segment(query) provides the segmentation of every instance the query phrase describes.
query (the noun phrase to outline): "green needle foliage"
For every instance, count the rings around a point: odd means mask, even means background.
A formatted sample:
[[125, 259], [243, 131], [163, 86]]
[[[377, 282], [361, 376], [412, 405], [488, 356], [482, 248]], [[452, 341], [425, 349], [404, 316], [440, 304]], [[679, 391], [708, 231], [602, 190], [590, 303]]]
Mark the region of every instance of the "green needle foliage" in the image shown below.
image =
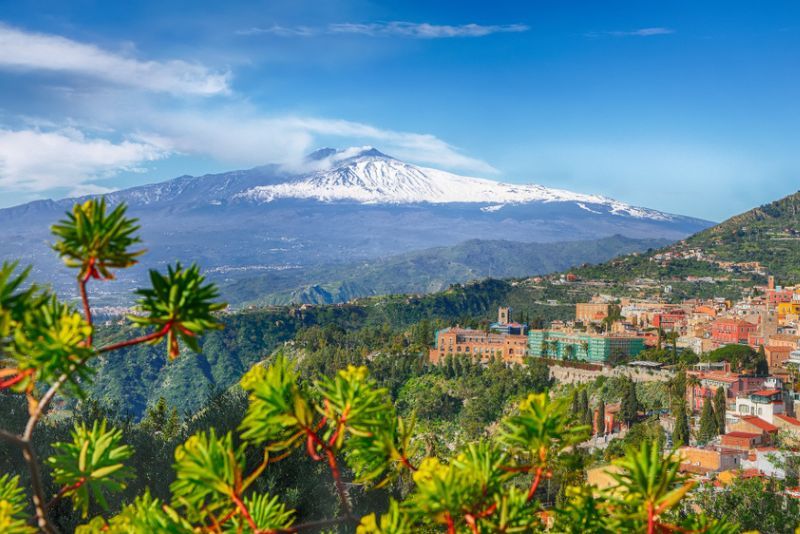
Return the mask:
[[66, 375], [77, 394], [82, 395], [78, 380], [88, 378], [92, 372], [86, 364], [87, 360], [94, 355], [94, 349], [88, 346], [86, 342], [93, 329], [74, 308], [67, 304], [60, 303], [54, 295], [35, 308], [27, 311], [24, 318], [14, 330], [13, 340], [8, 349], [8, 355], [14, 361], [16, 370], [23, 379], [13, 386], [15, 391], [31, 391], [36, 380], [51, 383], [62, 375]]
[[615, 462], [624, 469], [620, 474], [612, 474], [618, 485], [617, 489], [621, 497], [614, 498], [623, 510], [623, 518], [628, 525], [634, 527], [631, 531], [642, 531], [653, 532], [653, 526], [661, 523], [663, 515], [677, 505], [691, 488], [693, 484], [678, 472], [680, 463], [677, 457], [671, 454], [663, 458], [656, 444], [644, 441], [638, 450], [629, 450], [625, 457]]
[[26, 497], [23, 491], [19, 486], [19, 477], [15, 477], [5, 474], [0, 477], [0, 532], [7, 534], [33, 534], [36, 530], [28, 524], [28, 515], [25, 510], [26, 506]]
[[240, 447], [234, 449], [231, 432], [218, 438], [213, 428], [209, 433], [202, 432], [192, 436], [175, 450], [175, 468], [177, 480], [171, 485], [175, 505], [185, 509], [188, 517], [195, 521], [202, 520], [228, 504], [230, 497], [241, 494], [241, 477], [244, 461], [244, 450]]
[[103, 491], [119, 492], [126, 487], [125, 480], [132, 477], [132, 473], [122, 462], [130, 457], [133, 451], [129, 446], [121, 443], [123, 433], [117, 429], [107, 429], [106, 420], [99, 423], [96, 420], [90, 430], [83, 424], [76, 425], [72, 435], [73, 441], [69, 443], [54, 443], [54, 447], [60, 454], [48, 458], [48, 464], [52, 467], [54, 480], [63, 487], [60, 496], [72, 498], [75, 509], [81, 509], [83, 518], [87, 516], [91, 496], [105, 509], [109, 509]]
[[[156, 327], [161, 335], [166, 335], [169, 357], [173, 359], [179, 355], [178, 338], [196, 352], [201, 351], [196, 337], [204, 331], [223, 328], [212, 314], [225, 308], [226, 304], [213, 302], [219, 296], [216, 287], [212, 284], [204, 284], [205, 278], [200, 273], [199, 267], [194, 264], [188, 268], [183, 268], [179, 262], [175, 267], [169, 266], [166, 277], [154, 270], [150, 270], [151, 289], [139, 289], [136, 293], [142, 297], [137, 304], [142, 315], [133, 315], [128, 318], [139, 327]], [[160, 342], [161, 336], [149, 341], [154, 344]]]
[[79, 279], [86, 280], [90, 277], [96, 279], [113, 279], [110, 268], [126, 268], [136, 264], [136, 257], [144, 253], [144, 250], [132, 251], [131, 247], [141, 241], [134, 233], [139, 229], [136, 219], [125, 218], [126, 206], [122, 203], [108, 213], [105, 199], [91, 199], [82, 204], [76, 204], [65, 219], [52, 226], [52, 233], [59, 238], [53, 246], [68, 267], [79, 269]]
[[119, 534], [142, 533], [187, 534], [193, 532], [192, 525], [180, 516], [175, 510], [150, 495], [147, 489], [144, 494], [136, 498], [133, 503], [125, 506], [120, 513], [113, 517], [108, 521], [99, 516], [92, 519], [89, 523], [77, 527], [76, 534], [94, 534], [98, 533]]

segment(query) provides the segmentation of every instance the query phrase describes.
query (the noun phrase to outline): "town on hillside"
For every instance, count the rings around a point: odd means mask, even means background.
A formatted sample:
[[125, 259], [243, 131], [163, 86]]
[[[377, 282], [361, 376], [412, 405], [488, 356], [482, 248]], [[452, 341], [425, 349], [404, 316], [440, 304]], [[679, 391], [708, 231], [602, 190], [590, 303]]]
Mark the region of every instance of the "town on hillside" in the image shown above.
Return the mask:
[[[649, 412], [641, 407], [626, 415], [624, 394], [621, 402], [590, 406], [572, 403], [576, 410], [588, 410], [589, 415], [575, 414], [592, 425], [594, 437], [585, 445], [592, 449], [603, 448], [614, 438], [623, 437], [637, 423], [655, 420], [663, 428], [667, 446], [678, 448], [683, 473], [722, 486], [737, 478], [766, 477], [786, 479], [788, 465], [800, 458], [800, 361], [800, 286], [780, 287], [771, 275], [766, 285], [756, 286], [749, 296], [738, 301], [719, 298], [685, 300], [679, 303], [596, 295], [588, 302], [576, 303], [574, 319], [550, 321], [546, 328], [529, 328], [528, 324], [513, 321], [511, 307], [499, 307], [497, 319], [485, 329], [463, 328], [457, 325], [437, 331], [428, 358], [433, 365], [447, 365], [462, 357], [487, 365], [501, 361], [509, 365], [525, 364], [539, 358], [548, 364], [551, 377], [561, 384], [582, 384], [604, 377], [625, 377], [633, 383], [659, 381], [680, 392], [670, 403], [672, 408]], [[614, 484], [614, 466], [607, 465], [588, 470], [588, 482], [602, 488]], [[789, 489], [790, 496], [800, 498], [800, 489]]]

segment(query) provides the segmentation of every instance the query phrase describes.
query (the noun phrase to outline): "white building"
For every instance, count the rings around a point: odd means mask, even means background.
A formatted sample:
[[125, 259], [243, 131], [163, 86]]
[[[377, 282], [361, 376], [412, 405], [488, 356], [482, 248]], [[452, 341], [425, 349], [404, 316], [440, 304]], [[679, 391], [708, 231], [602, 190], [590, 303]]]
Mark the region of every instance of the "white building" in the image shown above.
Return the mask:
[[754, 415], [772, 424], [774, 423], [774, 414], [785, 414], [785, 407], [782, 392], [778, 389], [764, 389], [752, 393], [747, 396], [736, 397], [735, 413], [738, 415]]

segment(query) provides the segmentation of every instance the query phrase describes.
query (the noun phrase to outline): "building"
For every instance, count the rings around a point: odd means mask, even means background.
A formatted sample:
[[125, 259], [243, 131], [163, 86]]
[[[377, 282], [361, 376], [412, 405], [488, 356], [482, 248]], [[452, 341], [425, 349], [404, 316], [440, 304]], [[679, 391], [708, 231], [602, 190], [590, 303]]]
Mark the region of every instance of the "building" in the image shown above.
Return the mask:
[[763, 437], [761, 434], [738, 431], [731, 431], [721, 436], [721, 448], [742, 451], [747, 451], [763, 443]]
[[644, 338], [626, 335], [606, 335], [577, 332], [550, 330], [531, 330], [528, 335], [528, 355], [535, 357], [543, 357], [566, 360], [583, 360], [593, 362], [607, 362], [612, 355], [618, 354], [627, 357], [637, 356], [644, 348]]
[[776, 478], [782, 480], [786, 478], [786, 473], [782, 466], [787, 465], [788, 458], [792, 453], [781, 451], [773, 447], [758, 447], [748, 452], [748, 457], [741, 462], [742, 468], [746, 470], [752, 469], [763, 475]]
[[766, 380], [764, 377], [758, 377], [732, 372], [729, 365], [723, 361], [717, 364], [696, 364], [693, 369], [688, 371], [687, 375], [698, 379], [699, 384], [687, 383], [687, 398], [693, 411], [701, 411], [705, 401], [713, 398], [719, 388], [724, 388], [727, 403], [732, 403], [736, 397], [748, 395], [753, 392], [764, 389]]
[[748, 396], [741, 397], [737, 397], [735, 411], [737, 416], [748, 415], [755, 415], [769, 423], [774, 424], [774, 416], [778, 414], [785, 414], [785, 407], [782, 393], [779, 389], [757, 390]]
[[786, 443], [796, 447], [800, 444], [800, 422], [797, 418], [791, 417], [785, 414], [776, 414], [773, 419], [774, 424]]
[[738, 423], [731, 424], [728, 430], [759, 434], [762, 436], [762, 443], [772, 443], [779, 430], [777, 426], [766, 421], [754, 415], [740, 416]]
[[679, 448], [677, 452], [681, 461], [681, 470], [691, 472], [703, 474], [738, 468], [741, 461], [747, 454], [733, 449], [723, 449], [716, 447], [693, 447], [685, 446]]
[[508, 363], [523, 363], [527, 351], [528, 337], [524, 335], [510, 335], [486, 332], [481, 330], [467, 329], [455, 327], [436, 331], [435, 347], [430, 350], [429, 356], [431, 363], [438, 364], [448, 355], [455, 355], [468, 356], [486, 362], [493, 358], [498, 358]]
[[654, 314], [652, 318], [652, 323], [653, 327], [660, 328], [663, 332], [673, 331], [685, 334], [688, 320], [685, 311], [681, 309], [677, 309], [669, 311]]
[[718, 318], [711, 323], [711, 336], [713, 340], [720, 344], [746, 344], [751, 334], [755, 334], [757, 330], [757, 325], [744, 320], [728, 318]]
[[766, 345], [764, 348], [767, 361], [770, 368], [777, 367], [782, 367], [784, 362], [790, 359], [790, 355], [793, 349], [791, 346], [779, 345]]
[[501, 307], [498, 308], [498, 317], [497, 322], [490, 324], [490, 331], [500, 334], [511, 335], [519, 335], [523, 336], [527, 334], [528, 325], [515, 322], [512, 322], [512, 309], [509, 307]]
[[609, 315], [609, 304], [605, 303], [599, 303], [592, 302], [588, 303], [576, 303], [576, 321], [586, 324], [600, 322]]

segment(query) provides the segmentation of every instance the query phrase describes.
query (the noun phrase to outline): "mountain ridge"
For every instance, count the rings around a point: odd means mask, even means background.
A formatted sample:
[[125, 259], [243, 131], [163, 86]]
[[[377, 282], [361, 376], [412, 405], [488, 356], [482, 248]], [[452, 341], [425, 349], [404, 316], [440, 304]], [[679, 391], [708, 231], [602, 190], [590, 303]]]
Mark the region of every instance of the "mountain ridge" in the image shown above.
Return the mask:
[[[472, 239], [546, 243], [600, 239], [615, 235], [638, 239], [680, 239], [712, 224], [707, 221], [635, 207], [598, 195], [588, 195], [538, 186], [520, 186], [468, 177], [404, 163], [373, 148], [360, 147], [343, 150], [325, 149], [311, 154], [300, 170], [270, 164], [243, 170], [192, 177], [185, 175], [163, 182], [131, 188], [103, 195], [112, 204], [127, 202], [130, 215], [141, 219], [143, 246], [149, 250], [142, 263], [120, 275], [124, 298], [110, 293], [100, 295], [99, 302], [109, 306], [131, 302], [129, 291], [146, 282], [148, 268], [163, 269], [166, 264], [191, 258], [210, 271], [225, 272], [230, 280], [242, 279], [256, 272], [298, 269], [318, 273], [346, 261], [367, 261], [437, 247], [451, 247]], [[46, 200], [0, 210], [4, 231], [0, 236], [0, 259], [19, 259], [34, 266], [33, 278], [51, 283], [61, 294], [75, 296], [72, 274], [64, 270], [49, 246], [49, 229], [78, 199]], [[284, 192], [265, 202], [241, 194], [258, 188]], [[318, 195], [332, 184], [343, 187], [347, 195]], [[296, 194], [297, 184], [309, 185], [303, 194]]]

